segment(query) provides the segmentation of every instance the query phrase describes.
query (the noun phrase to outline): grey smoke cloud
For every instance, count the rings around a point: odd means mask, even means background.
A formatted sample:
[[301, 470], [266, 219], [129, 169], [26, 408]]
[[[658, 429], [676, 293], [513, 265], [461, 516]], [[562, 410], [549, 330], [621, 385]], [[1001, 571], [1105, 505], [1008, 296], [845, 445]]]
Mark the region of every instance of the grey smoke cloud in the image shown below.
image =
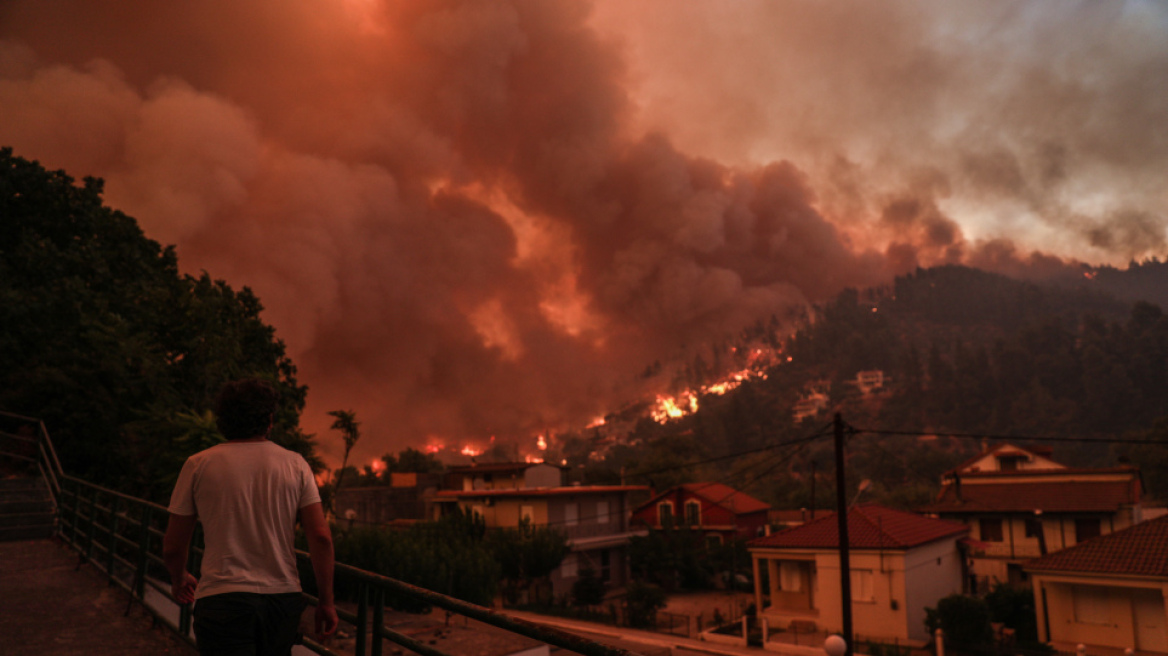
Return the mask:
[[[1154, 94], [1164, 71], [1163, 11], [1141, 4], [1134, 9], [958, 3], [638, 3], [500, 2], [350, 2], [50, 3], [17, 0], [0, 6], [0, 143], [70, 174], [105, 177], [108, 202], [138, 218], [149, 236], [178, 246], [182, 266], [254, 288], [311, 388], [305, 428], [325, 434], [328, 409], [354, 408], [366, 431], [357, 459], [437, 439], [457, 445], [577, 425], [648, 389], [634, 375], [650, 363], [787, 308], [826, 298], [846, 286], [878, 283], [915, 266], [958, 260], [1022, 274], [1058, 270], [1067, 256], [1118, 260], [1165, 251], [1162, 174], [1168, 149], [1160, 121], [1168, 94]], [[1044, 231], [1061, 235], [1047, 256], [1025, 246]], [[1070, 192], [1081, 189], [1107, 197], [1092, 207]], [[1065, 29], [1086, 44], [1080, 53], [1057, 38]], [[1077, 23], [1083, 12], [1096, 12], [1089, 28]], [[340, 448], [322, 434], [326, 456]]]

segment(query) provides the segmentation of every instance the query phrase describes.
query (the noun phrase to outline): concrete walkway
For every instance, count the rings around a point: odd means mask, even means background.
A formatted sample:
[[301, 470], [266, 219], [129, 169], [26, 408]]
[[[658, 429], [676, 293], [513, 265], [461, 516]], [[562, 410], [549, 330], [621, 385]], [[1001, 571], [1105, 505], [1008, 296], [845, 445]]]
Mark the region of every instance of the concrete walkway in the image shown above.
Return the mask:
[[78, 566], [78, 555], [60, 542], [50, 539], [0, 543], [0, 651], [7, 656], [108, 656], [130, 654], [167, 654], [177, 656], [193, 656], [196, 652], [163, 625], [155, 626], [152, 617], [136, 602], [130, 606], [130, 613], [125, 615], [130, 595], [120, 587], [108, 585], [105, 577], [89, 565]]

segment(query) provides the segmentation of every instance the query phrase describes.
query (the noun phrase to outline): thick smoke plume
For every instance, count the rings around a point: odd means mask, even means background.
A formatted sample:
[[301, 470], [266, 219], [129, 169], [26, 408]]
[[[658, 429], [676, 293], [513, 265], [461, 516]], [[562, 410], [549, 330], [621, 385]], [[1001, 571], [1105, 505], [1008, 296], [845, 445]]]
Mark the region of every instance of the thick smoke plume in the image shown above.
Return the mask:
[[634, 391], [634, 374], [646, 364], [790, 307], [821, 300], [847, 286], [879, 283], [919, 265], [962, 261], [1014, 272], [1057, 272], [1073, 258], [1113, 262], [1166, 253], [1163, 172], [1168, 169], [1168, 52], [1164, 6], [1051, 3], [631, 3], [527, 2], [332, 0], [174, 3], [14, 0], [0, 6], [0, 142], [53, 168], [106, 178], [107, 202], [138, 218], [151, 238], [178, 245], [182, 266], [253, 287], [311, 388], [305, 427], [323, 433], [328, 409], [354, 408], [366, 431], [355, 460], [426, 442], [525, 436], [595, 417]]

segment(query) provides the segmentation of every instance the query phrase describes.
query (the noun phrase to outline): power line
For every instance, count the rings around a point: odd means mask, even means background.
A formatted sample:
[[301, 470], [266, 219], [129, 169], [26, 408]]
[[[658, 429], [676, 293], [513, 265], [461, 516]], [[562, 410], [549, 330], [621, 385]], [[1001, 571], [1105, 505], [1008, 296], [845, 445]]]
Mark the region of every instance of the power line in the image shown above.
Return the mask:
[[928, 437], [947, 437], [959, 439], [980, 439], [1010, 441], [1056, 442], [1069, 442], [1119, 444], [1134, 444], [1168, 446], [1168, 443], [1155, 441], [1124, 438], [1063, 437], [1044, 436], [1007, 435], [968, 433], [952, 433], [932, 431], [927, 432], [919, 431], [905, 431], [858, 428], [848, 425], [849, 431], [853, 434], [865, 434]]
[[768, 451], [786, 446], [811, 442], [829, 434], [832, 426], [829, 424], [817, 433], [800, 438], [721, 456], [686, 463], [644, 472], [629, 472], [629, 476], [647, 476], [690, 468], [694, 466], [727, 460]]

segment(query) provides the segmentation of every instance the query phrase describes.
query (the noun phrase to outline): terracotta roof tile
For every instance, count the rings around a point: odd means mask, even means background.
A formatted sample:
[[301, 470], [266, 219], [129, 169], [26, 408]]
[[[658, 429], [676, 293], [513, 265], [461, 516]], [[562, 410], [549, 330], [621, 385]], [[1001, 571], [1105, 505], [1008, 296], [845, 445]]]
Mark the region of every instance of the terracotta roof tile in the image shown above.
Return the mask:
[[[970, 530], [964, 524], [926, 517], [913, 513], [891, 509], [875, 504], [864, 504], [848, 510], [848, 530], [850, 547], [860, 549], [895, 548], [910, 548], [947, 537], [962, 535]], [[750, 541], [749, 546], [753, 548], [837, 548], [839, 543], [837, 513], [829, 513], [811, 522]]]
[[1114, 512], [1123, 506], [1137, 503], [1139, 499], [1138, 478], [1125, 481], [1013, 481], [988, 484], [966, 484], [961, 486], [961, 499], [957, 498], [956, 485], [950, 484], [944, 486], [936, 502], [921, 510], [930, 513], [1027, 512], [1038, 510], [1045, 512]]
[[1126, 529], [1094, 538], [1071, 547], [1028, 562], [1024, 567], [1030, 571], [1069, 571], [1114, 574], [1168, 577], [1168, 515], [1137, 524]]
[[721, 506], [738, 514], [742, 514], [770, 510], [770, 505], [722, 483], [710, 482], [684, 483], [681, 487], [717, 505]]

